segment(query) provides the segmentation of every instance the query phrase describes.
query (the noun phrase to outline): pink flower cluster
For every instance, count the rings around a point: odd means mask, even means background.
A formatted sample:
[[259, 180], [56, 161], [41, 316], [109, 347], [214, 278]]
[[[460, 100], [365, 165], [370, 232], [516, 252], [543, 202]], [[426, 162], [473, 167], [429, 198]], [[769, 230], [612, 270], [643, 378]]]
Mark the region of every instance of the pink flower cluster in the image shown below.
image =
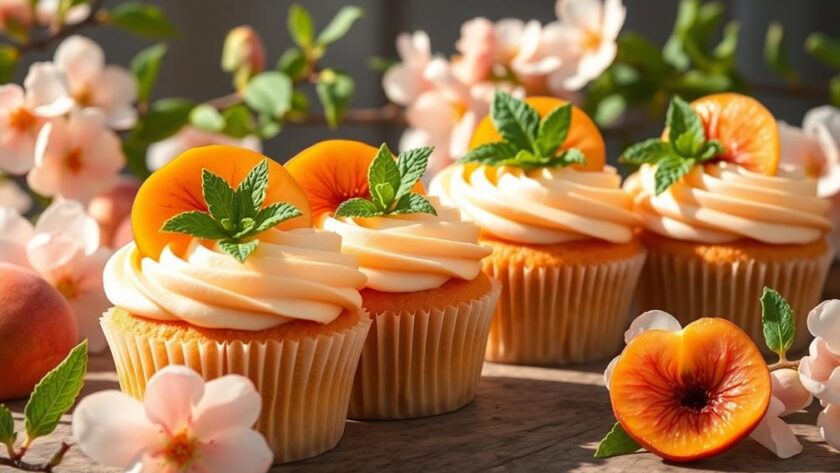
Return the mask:
[[557, 21], [544, 25], [534, 20], [526, 22], [516, 19], [504, 19], [494, 22], [484, 18], [476, 18], [463, 24], [460, 38], [455, 45], [459, 54], [450, 59], [432, 55], [428, 34], [422, 31], [401, 34], [396, 41], [401, 62], [387, 71], [383, 79], [384, 91], [391, 101], [407, 107], [407, 118], [410, 126], [400, 144], [403, 149], [429, 145], [436, 146], [429, 170], [433, 173], [464, 153], [477, 123], [488, 113], [493, 90], [502, 89], [520, 95], [551, 95], [574, 99], [578, 91], [608, 68], [616, 56], [616, 41], [627, 11], [620, 0], [558, 0], [556, 4]]
[[801, 359], [799, 367], [799, 375], [802, 386], [817, 398], [824, 408], [818, 417], [817, 425], [824, 440], [835, 449], [840, 451], [840, 300], [831, 300], [823, 302], [808, 314], [807, 325], [809, 330], [815, 337], [809, 348], [809, 355]]

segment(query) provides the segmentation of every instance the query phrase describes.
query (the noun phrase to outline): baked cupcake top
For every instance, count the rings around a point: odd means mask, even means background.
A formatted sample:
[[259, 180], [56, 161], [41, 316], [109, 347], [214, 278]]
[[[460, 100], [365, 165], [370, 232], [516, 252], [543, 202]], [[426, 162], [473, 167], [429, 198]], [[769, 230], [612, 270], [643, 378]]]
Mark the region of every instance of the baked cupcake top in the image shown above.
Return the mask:
[[615, 243], [626, 243], [632, 240], [639, 221], [632, 211], [632, 198], [621, 186], [621, 179], [614, 168], [604, 165], [604, 149], [603, 140], [595, 125], [585, 113], [562, 100], [538, 97], [521, 101], [503, 93], [497, 93], [494, 97], [490, 116], [478, 126], [472, 144], [473, 149], [458, 162], [441, 171], [432, 181], [430, 192], [439, 196], [444, 205], [451, 205], [461, 210], [466, 218], [476, 222], [482, 230], [498, 238], [525, 244], [555, 244], [592, 238]]
[[647, 230], [675, 239], [711, 244], [726, 243], [746, 238], [769, 244], [806, 244], [821, 240], [832, 227], [827, 215], [831, 203], [817, 196], [817, 183], [800, 168], [779, 167], [779, 142], [776, 124], [770, 112], [754, 99], [736, 94], [715, 94], [689, 104], [675, 97], [668, 109], [667, 130], [662, 139], [651, 139], [629, 148], [622, 157], [623, 161], [640, 165], [639, 170], [628, 178], [624, 186], [634, 197], [634, 206]]
[[[424, 196], [419, 180], [425, 170], [432, 148], [421, 148], [400, 153], [396, 160], [385, 144], [378, 149], [357, 142], [326, 141], [306, 149], [288, 163], [287, 167], [317, 208], [314, 220], [325, 229], [342, 235], [342, 252], [358, 257], [361, 271], [368, 277], [366, 287], [383, 292], [414, 292], [438, 288], [452, 278], [472, 280], [481, 272], [481, 259], [491, 254], [491, 249], [478, 245], [479, 228], [474, 223], [463, 221], [457, 209], [443, 205], [437, 198]], [[354, 157], [345, 157], [342, 153], [352, 153]], [[345, 178], [356, 175], [356, 180]]]
[[[183, 321], [200, 327], [256, 331], [271, 328], [293, 320], [303, 320], [326, 324], [332, 322], [345, 310], [355, 311], [361, 308], [360, 288], [366, 283], [355, 257], [340, 253], [340, 236], [291, 222], [296, 219], [309, 222], [309, 210], [304, 198], [302, 208], [286, 203], [286, 199], [300, 202], [302, 193], [281, 166], [256, 153], [230, 147], [206, 147], [187, 152], [151, 176], [140, 189], [132, 215], [135, 241], [118, 250], [106, 265], [103, 278], [106, 295], [114, 305], [135, 315], [162, 321]], [[152, 217], [145, 214], [149, 207], [163, 214], [164, 222], [155, 234], [144, 227]], [[280, 191], [272, 186], [280, 182], [290, 185]], [[200, 174], [200, 185], [193, 179], [196, 172]], [[157, 201], [169, 199], [170, 205], [162, 205]]]

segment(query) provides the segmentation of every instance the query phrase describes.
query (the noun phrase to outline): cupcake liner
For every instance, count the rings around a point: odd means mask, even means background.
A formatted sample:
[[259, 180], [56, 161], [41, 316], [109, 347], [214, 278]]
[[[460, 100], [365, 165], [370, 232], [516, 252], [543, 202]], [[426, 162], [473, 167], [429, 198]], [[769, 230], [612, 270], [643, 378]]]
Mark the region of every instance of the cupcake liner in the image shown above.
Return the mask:
[[108, 312], [100, 322], [113, 354], [121, 389], [136, 398], [142, 399], [147, 381], [156, 371], [170, 364], [186, 365], [200, 373], [207, 380], [228, 374], [242, 374], [252, 381], [262, 398], [262, 410], [255, 428], [264, 435], [274, 454], [274, 463], [283, 463], [316, 456], [335, 447], [343, 434], [352, 382], [364, 341], [371, 324], [370, 319], [364, 318], [352, 327], [332, 333], [297, 339], [243, 342], [239, 341], [222, 342], [189, 340], [183, 341], [144, 337], [121, 329], [110, 321]]
[[822, 291], [833, 256], [833, 251], [830, 247], [825, 253], [816, 257], [765, 261], [753, 260], [726, 262], [713, 262], [651, 248], [638, 290], [640, 311], [655, 309], [666, 311], [674, 316], [684, 325], [701, 317], [722, 317], [739, 325], [765, 354], [771, 353], [764, 342], [760, 299], [764, 287], [773, 288], [786, 298], [794, 312], [796, 333], [793, 350], [805, 347], [811, 338], [806, 325], [807, 313], [821, 301]]
[[492, 289], [482, 297], [453, 306], [432, 310], [389, 312], [372, 314], [373, 324], [361, 357], [355, 379], [348, 417], [356, 419], [399, 419], [429, 416], [454, 411], [472, 401], [480, 377], [489, 327], [500, 291], [500, 285], [494, 281]]
[[486, 360], [503, 363], [538, 365], [562, 365], [603, 359], [618, 352], [622, 344], [622, 334], [627, 325], [629, 309], [635, 286], [645, 260], [645, 251], [641, 250], [638, 254], [626, 259], [611, 262], [592, 264], [576, 264], [554, 267], [503, 266], [491, 263], [485, 265], [484, 271], [491, 277], [501, 282], [503, 287], [495, 317], [491, 326], [486, 353]]

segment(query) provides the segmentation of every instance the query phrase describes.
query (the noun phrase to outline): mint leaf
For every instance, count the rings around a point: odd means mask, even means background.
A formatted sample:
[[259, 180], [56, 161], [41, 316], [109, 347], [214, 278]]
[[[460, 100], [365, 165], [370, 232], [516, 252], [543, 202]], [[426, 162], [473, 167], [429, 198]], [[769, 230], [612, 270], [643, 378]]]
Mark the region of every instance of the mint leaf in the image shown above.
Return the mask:
[[626, 149], [619, 159], [619, 162], [637, 165], [646, 164], [654, 164], [660, 160], [669, 157], [676, 156], [670, 143], [664, 142], [657, 138], [653, 138], [633, 145]]
[[557, 149], [566, 139], [571, 124], [572, 110], [572, 105], [568, 103], [554, 109], [540, 121], [537, 137], [538, 152], [544, 156], [552, 156], [556, 153]]
[[259, 233], [267, 230], [287, 220], [301, 215], [301, 212], [295, 207], [287, 203], [275, 203], [259, 211], [256, 221], [256, 225], [252, 233]]
[[226, 218], [234, 220], [238, 217], [238, 205], [236, 205], [236, 197], [234, 192], [230, 185], [222, 178], [214, 174], [207, 169], [202, 169], [202, 193], [210, 214], [218, 221]]
[[717, 157], [723, 153], [723, 147], [719, 141], [715, 140], [710, 140], [706, 142], [704, 147], [697, 158], [700, 162], [704, 162]]
[[526, 103], [515, 98], [509, 94], [502, 92], [495, 92], [491, 107], [491, 118], [495, 127], [504, 139], [519, 149], [534, 152], [538, 152], [535, 141], [538, 133], [540, 122], [539, 114]]
[[61, 363], [43, 377], [35, 387], [24, 409], [26, 437], [30, 440], [52, 433], [55, 429], [62, 415], [70, 409], [82, 388], [83, 380], [87, 370], [88, 352], [88, 344], [86, 339], [75, 347]]
[[[387, 211], [393, 201], [397, 191], [400, 187], [401, 181], [401, 174], [397, 164], [393, 159], [393, 155], [385, 143], [383, 144], [372, 161], [368, 170], [368, 175], [369, 189], [373, 202], [376, 203], [380, 210]], [[386, 186], [383, 184], [390, 186], [390, 192]]]
[[208, 239], [212, 240], [228, 238], [229, 236], [223, 228], [207, 213], [196, 211], [186, 211], [178, 214], [168, 219], [160, 230], [164, 232], [187, 234], [202, 239]]
[[634, 453], [643, 448], [625, 432], [621, 425], [617, 422], [610, 431], [601, 441], [598, 446], [594, 455], [595, 458], [605, 458], [614, 456]]
[[424, 196], [413, 192], [403, 196], [398, 202], [391, 214], [427, 213], [436, 216], [437, 213], [434, 207]]
[[338, 217], [371, 217], [383, 215], [383, 212], [372, 201], [361, 198], [353, 198], [346, 201], [342, 202], [336, 210], [335, 215]]
[[555, 166], [566, 166], [576, 164], [585, 164], [586, 160], [585, 156], [582, 151], [576, 148], [571, 148], [566, 150], [554, 159], [553, 158], [552, 162], [556, 162]]
[[265, 199], [269, 180], [268, 171], [268, 161], [264, 159], [249, 171], [248, 175], [243, 179], [237, 187], [236, 192], [242, 193], [243, 196], [249, 197], [251, 202], [255, 208], [261, 207]]
[[666, 124], [669, 134], [669, 141], [673, 144], [674, 148], [680, 155], [691, 158], [695, 156], [703, 146], [706, 140], [705, 131], [703, 124], [698, 114], [691, 108], [690, 104], [685, 101], [678, 96], [674, 96], [669, 105], [666, 115]]
[[670, 186], [684, 177], [692, 169], [695, 164], [695, 159], [685, 159], [675, 156], [670, 156], [658, 161], [657, 168], [655, 174], [655, 194], [659, 195], [667, 190]]
[[794, 340], [795, 331], [793, 311], [789, 304], [781, 294], [771, 288], [765, 287], [761, 297], [763, 331], [766, 343], [769, 348], [780, 356], [783, 359], [790, 348]]
[[257, 248], [260, 240], [253, 240], [245, 242], [241, 242], [231, 239], [227, 240], [219, 241], [219, 246], [222, 251], [231, 256], [241, 263], [243, 263]]
[[388, 211], [395, 197], [396, 193], [395, 189], [389, 183], [378, 183], [380, 184], [375, 184], [371, 190], [371, 196], [378, 207], [384, 211]]
[[489, 143], [481, 145], [467, 152], [460, 160], [460, 162], [478, 162], [484, 164], [494, 165], [503, 161], [513, 159], [516, 155], [518, 151], [512, 144], [504, 142], [497, 142], [495, 143]]
[[397, 160], [397, 164], [400, 175], [400, 184], [395, 196], [398, 199], [410, 192], [414, 186], [424, 174], [428, 164], [428, 160], [434, 149], [433, 147], [422, 147], [405, 151], [400, 153]]
[[17, 436], [15, 431], [14, 422], [11, 412], [4, 404], [0, 404], [0, 444], [13, 445]]

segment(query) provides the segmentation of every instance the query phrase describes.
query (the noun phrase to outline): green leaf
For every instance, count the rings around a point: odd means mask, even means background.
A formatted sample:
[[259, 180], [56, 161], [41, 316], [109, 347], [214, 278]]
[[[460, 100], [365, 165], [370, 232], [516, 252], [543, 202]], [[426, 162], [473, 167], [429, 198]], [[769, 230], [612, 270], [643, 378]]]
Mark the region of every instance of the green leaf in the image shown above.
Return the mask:
[[350, 103], [355, 89], [354, 79], [346, 74], [330, 69], [326, 69], [319, 74], [319, 79], [316, 86], [317, 93], [324, 110], [327, 121], [331, 128], [337, 127]]
[[397, 164], [400, 175], [400, 184], [395, 197], [397, 200], [411, 191], [411, 190], [424, 174], [428, 164], [428, 160], [434, 149], [433, 147], [422, 147], [405, 151], [400, 153], [397, 160]]
[[291, 111], [294, 113], [304, 114], [308, 112], [310, 108], [309, 99], [305, 93], [300, 90], [296, 89], [293, 93], [292, 100], [292, 107]]
[[783, 359], [792, 345], [795, 333], [794, 316], [792, 308], [781, 294], [771, 288], [765, 287], [761, 297], [763, 331], [766, 343], [769, 348]]
[[633, 65], [649, 74], [656, 75], [663, 75], [669, 73], [670, 67], [663, 59], [660, 48], [644, 37], [636, 33], [630, 32], [626, 32], [621, 34], [617, 41], [617, 61]]
[[298, 4], [292, 4], [288, 12], [288, 29], [291, 37], [295, 43], [303, 49], [307, 49], [313, 45], [314, 31], [313, 21], [310, 13], [302, 6]]
[[571, 148], [566, 150], [558, 156], [550, 161], [553, 166], [565, 166], [577, 164], [585, 164], [586, 160], [585, 156], [582, 151], [576, 148]]
[[276, 118], [263, 114], [259, 114], [256, 132], [259, 137], [264, 140], [267, 140], [272, 138], [278, 134], [282, 128], [282, 125], [278, 122]]
[[382, 215], [383, 213], [372, 201], [361, 198], [352, 198], [341, 203], [334, 214], [338, 217], [372, 217]]
[[254, 76], [248, 84], [244, 92], [244, 99], [247, 105], [257, 112], [276, 119], [284, 116], [291, 106], [292, 90], [293, 90], [292, 81], [288, 76], [280, 72], [272, 71], [267, 71]]
[[670, 156], [663, 159], [658, 162], [655, 174], [655, 194], [659, 195], [669, 189], [675, 183], [684, 177], [692, 169], [695, 164], [695, 159], [686, 159], [676, 156]]
[[829, 85], [829, 91], [830, 103], [836, 107], [840, 107], [840, 75], [836, 75], [831, 78]]
[[393, 201], [396, 191], [400, 188], [401, 180], [401, 174], [399, 168], [386, 144], [382, 144], [371, 163], [368, 170], [368, 182], [371, 199], [378, 207], [381, 211], [387, 211]]
[[796, 80], [797, 75], [790, 65], [788, 59], [785, 49], [784, 27], [780, 21], [772, 21], [769, 25], [765, 36], [764, 53], [765, 63], [774, 71], [784, 77], [789, 81]]
[[195, 104], [187, 99], [169, 98], [154, 102], [147, 113], [141, 117], [133, 132], [133, 136], [136, 140], [148, 143], [160, 141], [173, 135], [188, 123], [190, 113]]
[[220, 250], [233, 257], [238, 261], [242, 263], [256, 250], [259, 244], [259, 240], [254, 240], [246, 242], [241, 242], [234, 240], [224, 240], [219, 243]]
[[689, 104], [678, 96], [674, 96], [669, 105], [666, 115], [666, 124], [669, 134], [669, 140], [672, 144], [677, 152], [686, 157], [693, 157], [701, 148], [705, 142], [705, 132], [703, 124], [698, 114], [693, 110]]
[[705, 143], [704, 148], [701, 153], [696, 157], [700, 162], [704, 162], [717, 157], [718, 156], [723, 153], [723, 147], [719, 141], [715, 140], [710, 140]]
[[674, 28], [663, 49], [663, 57], [666, 62], [676, 69], [684, 71], [688, 69], [691, 61], [685, 49], [685, 44], [692, 26], [696, 23], [700, 4], [698, 0], [682, 0], [679, 5]]
[[603, 458], [634, 453], [640, 450], [642, 447], [626, 433], [619, 423], [616, 423], [611, 430], [601, 441], [598, 446], [594, 455], [595, 458]]
[[269, 177], [268, 174], [268, 163], [267, 159], [263, 159], [253, 168], [249, 172], [237, 187], [236, 192], [254, 208], [259, 209], [264, 202], [267, 190]]
[[341, 8], [335, 16], [326, 27], [322, 30], [317, 39], [318, 44], [324, 46], [331, 44], [345, 36], [348, 33], [354, 22], [361, 18], [364, 12], [361, 8], [354, 6], [346, 6]]
[[248, 107], [242, 104], [237, 104], [225, 109], [222, 113], [225, 123], [223, 134], [236, 138], [242, 138], [252, 134], [255, 126], [254, 118]]
[[258, 214], [256, 220], [257, 224], [252, 233], [259, 233], [267, 230], [285, 221], [302, 215], [298, 209], [292, 205], [287, 203], [274, 203], [265, 208], [261, 209]]
[[495, 92], [491, 107], [491, 116], [494, 126], [502, 137], [520, 150], [537, 151], [535, 142], [540, 122], [539, 116], [535, 110], [523, 101], [519, 100], [504, 92]]
[[483, 164], [494, 165], [503, 161], [512, 159], [517, 155], [517, 150], [515, 146], [506, 142], [499, 142], [495, 143], [489, 143], [481, 145], [465, 153], [459, 161], [464, 163], [469, 162], [478, 162]]
[[819, 32], [815, 32], [807, 37], [805, 43], [805, 50], [818, 60], [824, 64], [835, 69], [840, 69], [840, 40], [829, 36]]
[[202, 130], [214, 133], [221, 132], [225, 127], [225, 120], [221, 113], [213, 106], [208, 104], [201, 104], [192, 109], [190, 116], [190, 123], [194, 126]]
[[13, 81], [18, 62], [19, 55], [16, 49], [10, 45], [0, 44], [0, 84], [4, 84]]
[[201, 239], [216, 240], [229, 238], [228, 234], [208, 213], [197, 211], [187, 211], [175, 215], [167, 220], [161, 228], [161, 231], [165, 232], [186, 234]]
[[396, 191], [391, 184], [385, 183], [380, 183], [374, 185], [371, 191], [372, 200], [376, 203], [379, 208], [386, 212], [390, 209], [391, 204], [394, 200], [396, 193]]
[[139, 141], [130, 135], [122, 143], [122, 149], [127, 161], [127, 167], [132, 174], [142, 181], [146, 179], [150, 174], [146, 161], [147, 150], [148, 146], [142, 142]]
[[208, 208], [210, 214], [215, 220], [220, 222], [224, 219], [229, 219], [235, 222], [239, 217], [239, 207], [236, 194], [226, 180], [204, 168], [202, 171], [202, 191], [204, 200]]
[[394, 209], [391, 213], [396, 215], [400, 214], [419, 213], [427, 213], [433, 215], [438, 215], [432, 204], [423, 196], [416, 193], [412, 192], [401, 197]]
[[86, 340], [75, 347], [61, 363], [43, 377], [35, 387], [24, 409], [25, 427], [27, 437], [30, 441], [53, 432], [62, 416], [70, 409], [81, 390], [87, 369], [88, 353], [88, 344]]
[[11, 411], [4, 405], [0, 403], [0, 444], [13, 445], [16, 440], [16, 435], [13, 417]]
[[673, 80], [669, 82], [669, 87], [674, 93], [685, 95], [691, 97], [698, 97], [709, 94], [731, 90], [734, 86], [733, 80], [726, 75], [718, 73], [713, 73], [696, 70], [690, 70]]
[[539, 125], [537, 137], [538, 152], [543, 156], [549, 157], [554, 155], [559, 147], [566, 139], [571, 122], [572, 112], [572, 107], [570, 103], [557, 107], [542, 119]]
[[665, 158], [675, 156], [674, 152], [670, 143], [661, 141], [659, 138], [652, 138], [635, 144], [626, 149], [619, 158], [619, 162], [633, 164], [633, 165], [652, 164], [657, 162]]
[[371, 56], [368, 61], [369, 66], [372, 70], [377, 71], [383, 73], [395, 65], [399, 63], [399, 61], [392, 58], [387, 58], [376, 56]]
[[148, 101], [156, 83], [158, 76], [162, 60], [167, 51], [167, 47], [165, 43], [161, 43], [145, 48], [135, 55], [131, 62], [130, 68], [138, 83], [138, 102], [143, 103]]
[[627, 100], [619, 93], [609, 95], [598, 101], [593, 114], [593, 118], [599, 126], [609, 126], [613, 124], [623, 115], [627, 108]]
[[128, 1], [114, 6], [109, 13], [110, 23], [142, 37], [156, 39], [170, 37], [179, 33], [178, 29], [161, 8], [151, 4], [135, 1]]
[[277, 65], [277, 69], [290, 77], [294, 80], [302, 79], [303, 75], [307, 68], [307, 60], [302, 50], [296, 47], [291, 47], [284, 52], [279, 59]]

